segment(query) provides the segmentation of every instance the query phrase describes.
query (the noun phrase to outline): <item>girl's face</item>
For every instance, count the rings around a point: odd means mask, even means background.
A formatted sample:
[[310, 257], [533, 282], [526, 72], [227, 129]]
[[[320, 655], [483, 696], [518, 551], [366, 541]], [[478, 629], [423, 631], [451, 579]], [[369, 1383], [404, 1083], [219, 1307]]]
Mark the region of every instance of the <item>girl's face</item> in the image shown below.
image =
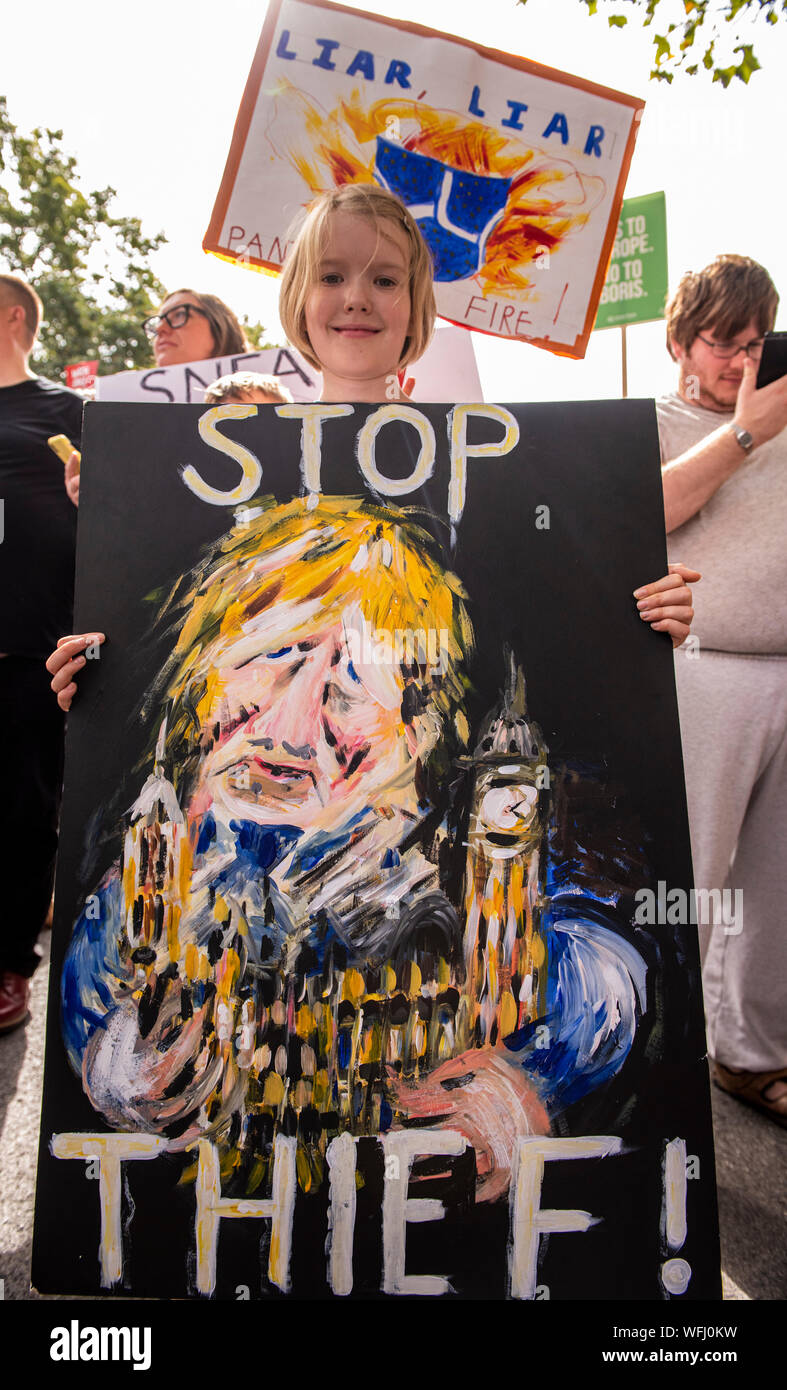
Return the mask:
[[184, 293], [177, 293], [167, 298], [159, 311], [160, 316], [188, 305], [187, 315], [183, 323], [178, 322], [183, 314], [174, 313], [175, 326], [163, 316], [153, 340], [153, 351], [157, 366], [169, 366], [205, 360], [213, 356], [215, 345], [211, 324], [195, 297]]
[[306, 331], [323, 373], [322, 401], [383, 401], [391, 398], [391, 381], [395, 376], [412, 317], [409, 284], [409, 247], [405, 233], [391, 220], [377, 220], [341, 211], [331, 214], [327, 224], [327, 240], [319, 265], [317, 282], [309, 293], [305, 307]]

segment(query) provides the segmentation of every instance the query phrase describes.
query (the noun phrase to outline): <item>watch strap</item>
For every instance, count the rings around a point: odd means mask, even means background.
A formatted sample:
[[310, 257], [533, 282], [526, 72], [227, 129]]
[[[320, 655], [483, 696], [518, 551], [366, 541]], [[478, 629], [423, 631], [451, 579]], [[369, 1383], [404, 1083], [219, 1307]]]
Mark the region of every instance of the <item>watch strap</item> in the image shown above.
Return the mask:
[[730, 425], [730, 429], [734, 435], [738, 444], [746, 453], [750, 453], [754, 447], [754, 441], [750, 432], [733, 421]]

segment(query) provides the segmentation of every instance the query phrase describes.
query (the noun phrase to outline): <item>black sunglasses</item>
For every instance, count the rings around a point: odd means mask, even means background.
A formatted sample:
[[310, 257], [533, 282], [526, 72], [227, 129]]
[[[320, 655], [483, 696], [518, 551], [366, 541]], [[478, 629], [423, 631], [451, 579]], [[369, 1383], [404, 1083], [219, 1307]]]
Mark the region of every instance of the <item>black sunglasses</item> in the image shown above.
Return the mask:
[[145, 320], [142, 325], [144, 331], [149, 338], [153, 339], [164, 321], [172, 329], [177, 329], [184, 326], [192, 313], [200, 314], [204, 317], [209, 318], [206, 312], [196, 306], [189, 304], [184, 304], [150, 317]]

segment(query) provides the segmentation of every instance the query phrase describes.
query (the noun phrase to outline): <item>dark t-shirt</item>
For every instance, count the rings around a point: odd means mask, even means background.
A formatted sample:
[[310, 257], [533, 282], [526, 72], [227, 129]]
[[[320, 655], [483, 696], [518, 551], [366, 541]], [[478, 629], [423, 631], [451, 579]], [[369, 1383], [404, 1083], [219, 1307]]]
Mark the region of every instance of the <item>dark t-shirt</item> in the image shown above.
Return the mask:
[[40, 376], [0, 390], [0, 497], [3, 501], [4, 531], [0, 545], [0, 653], [45, 657], [55, 648], [58, 637], [71, 632], [72, 618], [76, 523], [77, 513], [64, 488], [64, 465], [47, 446], [49, 436], [64, 433], [78, 449], [81, 442], [82, 397]]

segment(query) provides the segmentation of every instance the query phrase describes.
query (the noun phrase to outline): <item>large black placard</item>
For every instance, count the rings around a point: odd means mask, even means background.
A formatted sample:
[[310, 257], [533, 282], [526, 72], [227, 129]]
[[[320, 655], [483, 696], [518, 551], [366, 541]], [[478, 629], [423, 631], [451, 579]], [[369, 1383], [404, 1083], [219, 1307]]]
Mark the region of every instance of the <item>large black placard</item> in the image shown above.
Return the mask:
[[75, 630], [107, 632], [107, 644], [87, 662], [69, 722], [37, 1204], [33, 1281], [43, 1291], [230, 1298], [708, 1299], [720, 1297], [713, 1163], [699, 970], [671, 644], [639, 619], [632, 590], [666, 572], [658, 447], [652, 402], [531, 406], [173, 407], [89, 405], [86, 414]]

